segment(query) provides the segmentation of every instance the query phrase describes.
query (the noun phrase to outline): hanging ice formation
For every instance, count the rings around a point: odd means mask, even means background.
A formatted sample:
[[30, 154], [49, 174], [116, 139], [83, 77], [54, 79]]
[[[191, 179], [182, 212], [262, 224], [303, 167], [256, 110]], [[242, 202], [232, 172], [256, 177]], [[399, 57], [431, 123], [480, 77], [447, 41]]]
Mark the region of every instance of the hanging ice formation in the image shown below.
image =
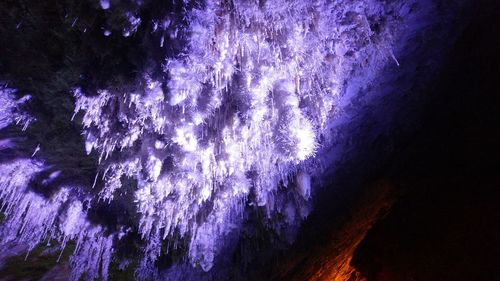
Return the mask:
[[[160, 254], [162, 245], [184, 238], [188, 241], [187, 260], [194, 266], [209, 272], [227, 235], [237, 230], [246, 206], [266, 209], [268, 214], [277, 212], [285, 215], [287, 224], [296, 224], [308, 214], [307, 202], [311, 195], [311, 178], [316, 168], [307, 160], [314, 157], [321, 138], [324, 145], [331, 141], [325, 130], [337, 111], [336, 104], [347, 80], [356, 68], [375, 67], [373, 62], [391, 58], [391, 36], [395, 31], [396, 17], [372, 30], [369, 20], [384, 18], [389, 5], [366, 0], [344, 1], [215, 1], [207, 0], [197, 4], [184, 4], [184, 13], [144, 22], [132, 10], [125, 13], [129, 21], [121, 32], [124, 37], [133, 36], [139, 26], [145, 25], [159, 41], [154, 44], [164, 49], [169, 42], [185, 42], [180, 54], [165, 57], [163, 62], [164, 80], [153, 78], [146, 70], [133, 89], [104, 88], [91, 93], [75, 86], [75, 123], [81, 116], [86, 152], [97, 154], [99, 169], [92, 187], [65, 186], [47, 198], [29, 189], [29, 181], [49, 164], [29, 158], [0, 163], [2, 211], [7, 215], [2, 228], [2, 241], [26, 241], [31, 248], [48, 239], [56, 239], [64, 246], [70, 239], [77, 242], [72, 258], [72, 280], [78, 280], [84, 273], [88, 281], [98, 277], [107, 280], [107, 269], [112, 258], [114, 243], [134, 229], [125, 227], [111, 231], [86, 219], [87, 212], [96, 201], [112, 202], [121, 189], [124, 179], [135, 181], [134, 205], [140, 216], [136, 228], [144, 242], [143, 256], [136, 271], [137, 278], [147, 279], [155, 274], [154, 265]], [[15, 111], [17, 102], [6, 88], [2, 88], [5, 109], [0, 110], [0, 127], [6, 127], [13, 121], [28, 125], [31, 119]], [[291, 188], [301, 201], [280, 203], [275, 201], [279, 184]], [[100, 177], [104, 183], [99, 192], [90, 192]], [[99, 0], [103, 10], [114, 10], [109, 1]], [[11, 145], [9, 140], [1, 140], [1, 146]], [[47, 180], [58, 177], [56, 173], [50, 175]]]

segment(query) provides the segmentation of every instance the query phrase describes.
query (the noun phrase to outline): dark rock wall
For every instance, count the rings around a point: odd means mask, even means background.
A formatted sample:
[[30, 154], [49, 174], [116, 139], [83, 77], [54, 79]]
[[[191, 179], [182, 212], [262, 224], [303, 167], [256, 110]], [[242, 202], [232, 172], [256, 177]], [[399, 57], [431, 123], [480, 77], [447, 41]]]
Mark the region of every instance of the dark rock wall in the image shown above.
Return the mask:
[[[459, 35], [455, 42], [452, 32], [428, 40], [449, 40], [451, 50], [426, 61], [421, 57], [413, 76], [405, 77], [415, 82], [426, 76], [417, 74], [430, 69], [442, 59], [443, 65], [422, 88], [410, 82], [404, 98], [395, 103], [401, 111], [390, 118], [378, 118], [375, 127], [385, 120], [399, 125], [390, 126], [389, 138], [381, 136], [375, 142], [358, 146], [361, 156], [358, 161], [351, 160], [351, 165], [334, 171], [329, 191], [322, 191], [329, 196], [319, 196], [318, 207], [304, 227], [298, 242], [292, 251], [282, 258], [275, 270], [274, 280], [499, 280], [498, 257], [500, 250], [500, 214], [500, 179], [497, 168], [500, 157], [500, 138], [499, 123], [500, 89], [498, 83], [500, 65], [498, 49], [499, 28], [498, 5], [495, 1], [477, 1], [466, 10], [462, 29], [457, 30]], [[379, 210], [394, 199], [396, 203], [373, 223], [374, 214], [367, 214], [366, 210]], [[423, 53], [424, 42], [415, 46], [409, 57]], [[381, 105], [377, 107], [390, 113], [390, 106]], [[378, 159], [377, 165], [367, 163], [366, 159]], [[379, 189], [380, 182], [391, 187], [387, 190]], [[387, 199], [378, 201], [381, 191]], [[330, 204], [335, 197], [341, 204]], [[347, 186], [351, 187], [351, 194], [345, 192]], [[356, 187], [361, 187], [362, 192], [355, 193]], [[388, 85], [406, 85], [393, 82]], [[353, 198], [371, 198], [365, 201]], [[413, 106], [407, 104], [408, 100], [412, 100]]]
[[498, 264], [500, 228], [500, 178], [497, 167], [500, 160], [500, 117], [498, 110], [500, 103], [500, 89], [498, 82], [500, 63], [498, 48], [500, 29], [500, 23], [495, 1], [477, 1], [472, 20], [453, 47], [437, 86], [433, 92], [440, 97], [430, 107], [423, 127], [387, 170], [387, 176], [395, 181], [399, 187], [406, 192], [388, 216], [370, 231], [354, 256], [353, 264], [370, 280], [500, 280], [500, 274]]

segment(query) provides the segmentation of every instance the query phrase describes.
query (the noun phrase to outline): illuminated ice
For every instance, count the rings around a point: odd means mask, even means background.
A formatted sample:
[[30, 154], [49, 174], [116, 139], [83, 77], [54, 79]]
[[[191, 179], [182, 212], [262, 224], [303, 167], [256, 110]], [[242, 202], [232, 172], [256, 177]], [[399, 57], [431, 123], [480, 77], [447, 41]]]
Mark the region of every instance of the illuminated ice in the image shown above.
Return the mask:
[[[268, 215], [280, 212], [288, 225], [297, 225], [308, 213], [307, 201], [312, 195], [312, 179], [319, 168], [307, 161], [315, 156], [320, 144], [331, 141], [327, 126], [338, 110], [338, 101], [346, 83], [356, 68], [372, 66], [373, 61], [382, 61], [392, 57], [392, 26], [383, 27], [377, 36], [371, 30], [367, 17], [384, 13], [386, 2], [365, 0], [343, 1], [257, 1], [237, 0], [233, 2], [208, 0], [201, 6], [185, 5], [184, 25], [175, 26], [172, 14], [145, 23], [134, 13], [127, 11], [123, 15], [129, 22], [122, 34], [129, 37], [142, 25], [150, 25], [151, 31], [163, 48], [169, 42], [186, 42], [180, 55], [164, 57], [159, 63], [164, 74], [153, 76], [146, 68], [133, 88], [103, 88], [90, 93], [79, 87], [74, 88], [75, 105], [73, 122], [81, 121], [85, 152], [96, 156], [98, 168], [91, 187], [65, 186], [47, 198], [29, 189], [30, 178], [49, 168], [43, 163], [28, 158], [0, 164], [0, 176], [2, 209], [7, 218], [1, 230], [3, 242], [17, 239], [28, 242], [31, 249], [46, 239], [57, 239], [63, 248], [71, 240], [76, 242], [76, 248], [70, 260], [72, 265], [71, 280], [79, 280], [83, 275], [89, 280], [100, 277], [105, 280], [113, 252], [113, 243], [126, 234], [122, 230], [111, 232], [103, 226], [89, 221], [87, 217], [88, 207], [97, 202], [112, 202], [121, 190], [125, 178], [134, 182], [133, 206], [139, 214], [137, 229], [144, 244], [136, 273], [137, 279], [147, 279], [158, 274], [154, 265], [161, 253], [162, 246], [186, 239], [189, 247], [184, 254], [191, 265], [208, 272], [214, 265], [227, 236], [237, 230], [242, 222], [242, 213], [247, 206], [265, 209]], [[16, 100], [11, 89], [0, 87], [0, 129], [17, 122], [26, 127], [33, 119], [15, 109], [27, 99]], [[297, 201], [277, 200], [280, 186], [297, 195]], [[57, 168], [49, 173], [45, 183], [49, 184], [62, 175]], [[8, 139], [0, 140], [0, 150], [15, 145]], [[101, 9], [110, 9], [109, 0], [100, 0]], [[110, 30], [103, 29], [106, 36], [112, 35]], [[96, 184], [100, 178], [103, 186]]]

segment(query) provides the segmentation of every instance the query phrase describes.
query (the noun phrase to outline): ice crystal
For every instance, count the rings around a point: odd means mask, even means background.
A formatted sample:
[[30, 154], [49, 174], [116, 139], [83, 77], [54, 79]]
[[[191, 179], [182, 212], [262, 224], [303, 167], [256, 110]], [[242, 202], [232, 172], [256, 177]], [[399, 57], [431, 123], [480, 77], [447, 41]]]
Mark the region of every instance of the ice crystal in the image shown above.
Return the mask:
[[[95, 149], [105, 175], [105, 187], [101, 192], [102, 198], [111, 200], [115, 192], [121, 188], [120, 179], [124, 176], [135, 178], [138, 184], [135, 194], [137, 209], [141, 215], [139, 229], [143, 239], [148, 241], [143, 266], [156, 259], [158, 239], [174, 239], [174, 235], [189, 236], [189, 258], [194, 265], [199, 264], [205, 271], [211, 268], [221, 240], [232, 229], [229, 225], [237, 223], [236, 215], [253, 191], [256, 205], [272, 209], [273, 196], [280, 182], [286, 183], [295, 166], [314, 155], [318, 141], [353, 61], [346, 56], [347, 52], [362, 51], [370, 42], [371, 31], [366, 16], [365, 0], [346, 4], [341, 1], [265, 1], [262, 6], [250, 1], [235, 1], [230, 4], [223, 1], [206, 1], [203, 5], [189, 10], [186, 16], [189, 23], [184, 31], [187, 46], [182, 56], [165, 58], [164, 71], [168, 76], [168, 81], [158, 81], [145, 74], [139, 87], [132, 91], [103, 89], [95, 93], [85, 93], [80, 89], [75, 90], [76, 105], [75, 114], [82, 111], [87, 153]], [[296, 174], [297, 191], [305, 200], [310, 197], [310, 176], [303, 171]], [[153, 22], [153, 32], [159, 29], [158, 22]], [[171, 22], [163, 22], [163, 29], [167, 28]], [[200, 214], [209, 212], [200, 222]]]
[[[161, 40], [153, 45], [163, 48], [170, 44], [185, 44], [179, 53], [161, 57], [162, 75], [154, 75], [146, 68], [131, 87], [105, 87], [94, 91], [80, 87], [74, 87], [75, 107], [73, 121], [82, 123], [86, 154], [96, 154], [98, 168], [92, 186], [66, 186], [45, 197], [29, 189], [30, 181], [36, 174], [49, 168], [45, 163], [29, 158], [0, 164], [0, 196], [7, 219], [1, 231], [4, 242], [15, 239], [29, 243], [31, 249], [44, 240], [57, 239], [63, 249], [69, 240], [76, 240], [76, 248], [70, 260], [72, 265], [71, 280], [79, 280], [83, 275], [89, 280], [100, 277], [106, 281], [108, 267], [112, 259], [113, 244], [127, 232], [121, 229], [111, 231], [104, 226], [88, 221], [88, 211], [95, 202], [112, 202], [124, 188], [124, 181], [134, 181], [134, 206], [139, 214], [137, 229], [144, 244], [136, 275], [140, 279], [147, 279], [158, 274], [154, 266], [162, 251], [162, 244], [188, 240], [187, 258], [192, 265], [206, 271], [211, 269], [228, 235], [236, 231], [242, 223], [242, 214], [247, 206], [265, 209], [269, 217], [275, 212], [282, 214], [289, 225], [296, 224], [309, 214], [306, 203], [311, 196], [313, 170], [306, 162], [315, 156], [320, 141], [328, 143], [327, 125], [333, 117], [345, 84], [356, 67], [391, 57], [391, 25], [381, 27], [376, 35], [371, 29], [367, 17], [385, 13], [384, 2], [374, 3], [368, 0], [342, 1], [216, 1], [208, 0], [199, 5], [184, 5], [182, 14], [154, 18], [147, 22], [140, 19], [136, 11], [123, 11], [126, 22], [122, 35], [127, 38], [146, 26], [152, 35], [143, 40]], [[17, 106], [28, 98], [16, 100], [11, 89], [3, 87], [0, 99], [0, 129], [16, 122], [27, 126], [32, 119], [16, 111]], [[282, 199], [278, 189], [281, 185], [295, 194], [295, 201]], [[60, 176], [61, 171], [53, 169], [42, 184], [49, 184]], [[112, 11], [116, 8], [107, 0], [100, 0], [101, 9]], [[11, 140], [0, 140], [0, 149], [11, 146]], [[103, 27], [104, 35], [111, 36], [111, 30]]]
[[34, 121], [34, 118], [24, 113], [20, 110], [20, 106], [30, 100], [31, 96], [26, 95], [19, 99], [17, 99], [15, 95], [16, 91], [9, 88], [5, 85], [0, 84], [0, 130], [8, 126], [13, 123], [22, 125], [24, 131], [30, 123]]

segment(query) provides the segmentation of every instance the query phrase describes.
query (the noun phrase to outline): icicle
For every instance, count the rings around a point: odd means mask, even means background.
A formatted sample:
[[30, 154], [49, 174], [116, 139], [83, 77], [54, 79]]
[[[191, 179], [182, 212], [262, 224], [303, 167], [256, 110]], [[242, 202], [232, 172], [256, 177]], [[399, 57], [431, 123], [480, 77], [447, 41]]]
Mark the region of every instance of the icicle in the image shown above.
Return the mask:
[[35, 155], [40, 149], [40, 144], [37, 144], [37, 146], [31, 156], [33, 158]]
[[[113, 239], [121, 234], [107, 235], [102, 226], [91, 224], [86, 217], [86, 211], [100, 201], [110, 202], [120, 187], [123, 176], [135, 181], [134, 204], [139, 214], [138, 233], [146, 241], [137, 275], [150, 277], [163, 243], [167, 243], [169, 250], [178, 248], [182, 237], [190, 245], [185, 260], [210, 271], [226, 236], [242, 223], [246, 206], [261, 206], [269, 217], [282, 210], [287, 225], [297, 224], [303, 217], [302, 206], [291, 205], [278, 190], [278, 183], [289, 187], [287, 195], [306, 205], [311, 195], [311, 160], [316, 154], [319, 137], [329, 132], [326, 126], [346, 83], [356, 68], [389, 57], [387, 51], [376, 53], [377, 46], [371, 41], [372, 32], [367, 21], [344, 19], [352, 10], [357, 12], [364, 2], [356, 0], [340, 5], [338, 1], [316, 2], [304, 1], [268, 2], [261, 7], [253, 1], [235, 0], [233, 10], [218, 1], [206, 1], [205, 5], [188, 9], [184, 2], [182, 19], [171, 14], [158, 16], [146, 24], [154, 35], [138, 39], [157, 41], [143, 44], [164, 48], [169, 42], [185, 44], [181, 54], [160, 59], [164, 74], [153, 77], [146, 71], [139, 73], [134, 88], [129, 91], [112, 87], [87, 94], [76, 88], [73, 92], [75, 102], [72, 122], [80, 111], [86, 153], [96, 152], [98, 169], [91, 187], [95, 189], [99, 175], [105, 184], [101, 191], [89, 191], [88, 186], [68, 187], [81, 191], [78, 196], [57, 194], [57, 200], [38, 197], [27, 188], [30, 179], [45, 167], [34, 159], [2, 164], [0, 198], [9, 222], [16, 227], [1, 240], [18, 239], [38, 241], [47, 235], [62, 242], [61, 256], [68, 241], [76, 239], [76, 247], [71, 259], [73, 279], [107, 277], [107, 269], [113, 253]], [[21, 111], [19, 105], [28, 100], [16, 100], [13, 90], [0, 86], [0, 129], [16, 123], [26, 128], [34, 119]], [[142, 20], [131, 10], [121, 12], [126, 21], [119, 31], [125, 37], [134, 35]], [[99, 0], [102, 9], [120, 13], [119, 3], [108, 0]], [[387, 4], [382, 2], [362, 9], [366, 13], [381, 13], [377, 9]], [[204, 205], [208, 201], [215, 206], [207, 214]], [[390, 39], [381, 38], [380, 46], [390, 46]], [[103, 36], [111, 36], [113, 31], [102, 27]], [[83, 210], [81, 200], [85, 197], [87, 210]], [[131, 6], [140, 6], [141, 1], [132, 1]], [[390, 49], [390, 55], [399, 67], [399, 63]], [[40, 143], [31, 157], [40, 150]], [[78, 17], [72, 23], [73, 28], [78, 22]]]
[[392, 48], [389, 50], [390, 52], [391, 57], [399, 68], [400, 65], [399, 62], [395, 56], [392, 50]]
[[92, 187], [92, 189], [95, 187], [99, 173], [100, 172], [97, 172], [94, 179]]

